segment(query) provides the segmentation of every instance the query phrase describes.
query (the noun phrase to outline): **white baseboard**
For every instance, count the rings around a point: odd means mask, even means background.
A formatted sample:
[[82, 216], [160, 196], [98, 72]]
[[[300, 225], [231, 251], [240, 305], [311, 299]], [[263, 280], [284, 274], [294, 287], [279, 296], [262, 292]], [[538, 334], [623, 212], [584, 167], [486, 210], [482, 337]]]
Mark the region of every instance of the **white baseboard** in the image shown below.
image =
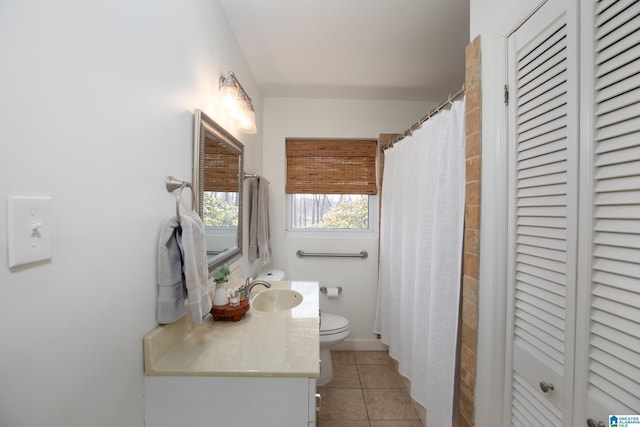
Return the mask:
[[381, 340], [375, 339], [368, 339], [348, 338], [343, 341], [332, 348], [332, 350], [355, 351], [385, 351], [389, 348], [380, 341]]

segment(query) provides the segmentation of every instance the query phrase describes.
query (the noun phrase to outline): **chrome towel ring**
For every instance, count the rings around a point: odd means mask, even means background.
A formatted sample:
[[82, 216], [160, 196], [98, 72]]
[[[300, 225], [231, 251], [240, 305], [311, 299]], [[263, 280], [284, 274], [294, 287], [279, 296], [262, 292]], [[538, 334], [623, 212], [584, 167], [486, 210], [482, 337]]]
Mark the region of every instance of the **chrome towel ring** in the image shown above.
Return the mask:
[[176, 190], [179, 190], [176, 197], [176, 217], [178, 222], [182, 221], [181, 220], [180, 213], [180, 204], [182, 192], [186, 186], [191, 189], [192, 197], [192, 209], [194, 209], [196, 205], [196, 197], [190, 182], [178, 180], [172, 176], [168, 176], [166, 180], [166, 187], [168, 192], [172, 193]]

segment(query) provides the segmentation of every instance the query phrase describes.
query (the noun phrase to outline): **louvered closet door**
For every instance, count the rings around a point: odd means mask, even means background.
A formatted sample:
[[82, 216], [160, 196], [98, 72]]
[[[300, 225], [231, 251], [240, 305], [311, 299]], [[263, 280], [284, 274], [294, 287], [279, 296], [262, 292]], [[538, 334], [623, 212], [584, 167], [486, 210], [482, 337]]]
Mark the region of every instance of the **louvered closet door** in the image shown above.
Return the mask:
[[[573, 383], [573, 348], [575, 305], [576, 221], [568, 220], [577, 216], [577, 116], [576, 112], [577, 82], [575, 21], [567, 20], [565, 1], [550, 0], [509, 38], [511, 141], [510, 184], [512, 244], [510, 250], [511, 279], [510, 294], [512, 323], [508, 329], [511, 351], [507, 358], [512, 368], [508, 405], [507, 424], [517, 426], [552, 426], [571, 425], [571, 404], [564, 396], [571, 395]], [[542, 383], [553, 386], [544, 393]]]
[[594, 48], [587, 39], [582, 42], [594, 51], [593, 131], [592, 146], [582, 146], [592, 151], [589, 167], [592, 177], [582, 185], [589, 190], [590, 209], [584, 222], [590, 222], [593, 233], [579, 237], [593, 240], [593, 247], [588, 240], [579, 247], [591, 249], [586, 254], [589, 274], [585, 276], [585, 286], [580, 288], [579, 301], [589, 301], [581, 311], [577, 360], [586, 373], [586, 380], [582, 385], [583, 392], [575, 398], [584, 398], [586, 388], [586, 416], [608, 424], [608, 414], [640, 414], [640, 1], [597, 1], [593, 5], [595, 15]]

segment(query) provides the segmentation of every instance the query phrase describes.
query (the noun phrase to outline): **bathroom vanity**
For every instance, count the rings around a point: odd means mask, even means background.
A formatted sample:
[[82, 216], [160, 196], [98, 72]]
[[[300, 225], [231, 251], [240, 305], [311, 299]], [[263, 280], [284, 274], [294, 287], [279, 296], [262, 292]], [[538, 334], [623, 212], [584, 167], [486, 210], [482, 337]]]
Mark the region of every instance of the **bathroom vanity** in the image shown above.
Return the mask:
[[[252, 308], [239, 322], [215, 321], [206, 317], [202, 326], [193, 326], [187, 316], [171, 324], [157, 327], [144, 338], [145, 371], [145, 427], [174, 427], [178, 425], [218, 425], [227, 427], [260, 425], [266, 427], [315, 426], [316, 390], [316, 379], [319, 375], [319, 323], [318, 282], [276, 281], [269, 290], [286, 289], [295, 291], [302, 296], [302, 302], [295, 307], [273, 311], [262, 311]], [[265, 291], [264, 287], [256, 286], [252, 295]]]

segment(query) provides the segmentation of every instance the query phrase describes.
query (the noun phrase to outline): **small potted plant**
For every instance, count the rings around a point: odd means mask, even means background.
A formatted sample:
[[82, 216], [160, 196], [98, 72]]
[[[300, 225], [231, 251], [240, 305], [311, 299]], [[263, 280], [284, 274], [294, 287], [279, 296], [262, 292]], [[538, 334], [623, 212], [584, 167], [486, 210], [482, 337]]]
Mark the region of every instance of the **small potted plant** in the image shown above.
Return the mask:
[[218, 306], [222, 306], [228, 304], [228, 297], [226, 288], [223, 284], [228, 281], [230, 275], [229, 266], [225, 264], [214, 271], [212, 277], [216, 284], [215, 289], [213, 295], [213, 305]]
[[213, 272], [213, 278], [217, 285], [218, 284], [223, 283], [228, 281], [230, 274], [230, 272], [227, 264], [224, 264], [224, 265], [220, 267]]

